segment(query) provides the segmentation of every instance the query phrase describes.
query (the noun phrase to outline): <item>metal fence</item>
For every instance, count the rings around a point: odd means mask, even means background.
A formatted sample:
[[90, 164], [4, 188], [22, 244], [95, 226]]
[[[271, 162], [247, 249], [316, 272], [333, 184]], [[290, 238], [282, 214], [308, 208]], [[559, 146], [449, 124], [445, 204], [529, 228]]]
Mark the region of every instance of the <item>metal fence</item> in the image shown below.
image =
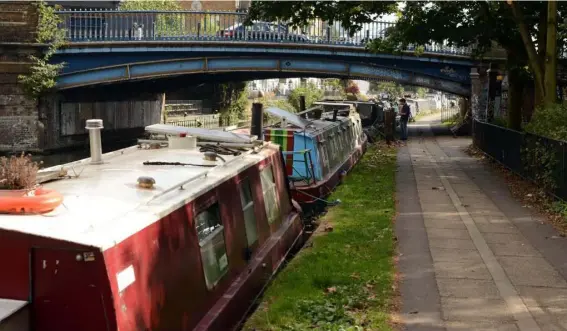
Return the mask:
[[454, 120], [456, 120], [460, 112], [460, 108], [458, 107], [442, 107], [441, 110], [441, 122], [446, 122]]
[[[167, 120], [166, 124], [176, 125], [177, 126], [190, 127], [213, 128], [218, 128], [225, 125], [222, 120], [219, 115], [201, 115], [197, 116], [188, 116], [182, 119], [177, 119]], [[227, 125], [231, 125], [229, 122]]]
[[544, 137], [517, 131], [475, 120], [473, 124], [473, 137], [474, 145], [492, 158], [516, 173], [531, 180], [563, 200], [567, 200], [567, 142], [555, 140]]
[[[352, 36], [340, 24], [327, 22], [317, 19], [305, 26], [294, 28], [284, 22], [256, 22], [249, 26], [243, 24], [248, 14], [237, 12], [193, 11], [130, 11], [95, 9], [87, 10], [64, 10], [55, 12], [63, 19], [60, 27], [66, 30], [66, 39], [71, 42], [134, 41], [225, 41], [295, 43], [341, 45], [357, 47], [364, 47], [369, 40], [384, 38], [388, 28], [393, 27], [396, 23], [380, 21], [364, 24], [363, 29]], [[425, 47], [425, 52], [465, 55], [471, 55], [471, 47], [456, 47], [433, 43]], [[408, 50], [414, 49], [411, 45]]]

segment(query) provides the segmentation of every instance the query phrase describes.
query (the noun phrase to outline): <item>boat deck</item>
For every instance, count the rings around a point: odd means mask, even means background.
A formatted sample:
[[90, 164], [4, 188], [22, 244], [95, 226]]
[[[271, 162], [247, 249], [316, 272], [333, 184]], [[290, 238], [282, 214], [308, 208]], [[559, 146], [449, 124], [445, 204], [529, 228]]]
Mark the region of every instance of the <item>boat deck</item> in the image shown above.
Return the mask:
[[[50, 213], [39, 215], [0, 215], [0, 229], [16, 231], [98, 247], [103, 250], [114, 245], [166, 215], [246, 168], [257, 163], [268, 156], [273, 145], [265, 144], [258, 153], [252, 151], [244, 152], [238, 156], [221, 156], [227, 163], [218, 158], [213, 162], [204, 160], [204, 154], [197, 149], [189, 150], [164, 148], [158, 149], [141, 149], [133, 147], [109, 153], [103, 155], [103, 165], [90, 165], [90, 158], [59, 166], [48, 168], [42, 171], [58, 171], [62, 168], [67, 171], [69, 177], [44, 184], [44, 188], [56, 190], [64, 196], [63, 204]], [[137, 179], [141, 176], [148, 176], [155, 179], [154, 189], [144, 189], [137, 186]], [[145, 161], [192, 163], [196, 166], [166, 165], [143, 165]], [[206, 165], [214, 167], [197, 166]], [[179, 189], [183, 185], [183, 190]]]

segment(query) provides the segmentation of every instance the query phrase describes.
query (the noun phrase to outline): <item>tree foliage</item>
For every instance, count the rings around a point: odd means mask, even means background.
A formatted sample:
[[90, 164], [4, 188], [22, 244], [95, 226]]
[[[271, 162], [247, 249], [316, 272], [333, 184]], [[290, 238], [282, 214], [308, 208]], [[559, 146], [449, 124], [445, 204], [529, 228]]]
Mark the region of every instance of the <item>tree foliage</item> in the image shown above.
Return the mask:
[[360, 93], [360, 89], [358, 85], [358, 84], [351, 80], [347, 82], [349, 83], [345, 89], [345, 93], [354, 95], [355, 96], [359, 94]]
[[156, 10], [173, 11], [182, 9], [178, 1], [174, 0], [125, 0], [120, 2], [119, 9], [122, 10]]
[[[206, 35], [218, 32], [218, 24], [211, 15], [205, 14], [200, 17], [200, 28], [198, 29], [195, 23], [195, 15], [189, 20], [187, 16], [174, 13], [160, 13], [154, 15], [154, 32], [157, 36], [166, 37], [174, 37], [190, 33], [197, 34], [197, 32]], [[127, 0], [120, 3], [119, 9], [124, 11], [135, 10], [177, 11], [183, 10], [178, 0]]]
[[419, 99], [420, 98], [424, 98], [426, 95], [428, 91], [428, 89], [426, 88], [418, 87], [416, 91], [416, 93]]
[[405, 91], [403, 86], [394, 82], [371, 82], [370, 86], [370, 90], [376, 93], [384, 93], [388, 94], [391, 98], [395, 98], [395, 99], [403, 97]]
[[299, 87], [291, 91], [288, 97], [288, 101], [298, 112], [300, 109], [300, 101], [299, 103], [300, 96], [305, 96], [305, 104], [306, 108], [312, 107], [313, 103], [323, 98], [323, 90], [318, 89], [314, 84], [310, 83], [305, 86]]
[[[565, 22], [567, 15], [567, 2], [488, 1], [406, 1], [398, 16], [399, 20], [395, 26], [387, 29], [385, 38], [372, 40], [367, 46], [371, 51], [393, 53], [398, 53], [412, 46], [418, 53], [422, 52], [427, 44], [436, 43], [459, 47], [472, 47], [473, 56], [502, 55], [494, 53], [500, 47], [504, 49], [507, 57], [507, 70], [514, 75], [515, 79], [510, 81], [509, 113], [511, 126], [518, 128], [521, 122], [518, 105], [518, 98], [522, 95], [525, 82], [531, 76], [536, 82], [536, 104], [542, 103], [545, 97], [548, 103], [555, 97], [555, 75], [557, 53], [564, 48], [566, 40], [567, 24], [557, 22]], [[348, 1], [328, 2], [321, 1], [303, 2], [262, 2], [253, 2], [252, 11], [253, 18], [274, 18], [285, 19], [300, 25], [318, 16], [330, 21], [338, 22], [352, 34], [362, 28], [362, 24], [369, 22], [381, 15], [396, 12], [396, 7], [393, 3]]]
[[567, 141], [567, 106], [555, 104], [543, 107], [543, 106], [536, 110], [536, 114], [526, 126], [525, 131], [538, 135], [558, 140]]
[[248, 22], [255, 20], [266, 20], [270, 21], [281, 20], [288, 21], [295, 27], [303, 26], [316, 19], [328, 22], [337, 22], [352, 35], [363, 28], [364, 24], [373, 22], [378, 19], [383, 15], [396, 12], [397, 6], [395, 1], [253, 1], [249, 13]]
[[38, 20], [36, 40], [37, 43], [49, 45], [41, 56], [30, 55], [29, 58], [31, 62], [30, 70], [28, 74], [18, 76], [18, 80], [22, 84], [24, 92], [28, 98], [35, 99], [42, 94], [56, 86], [56, 78], [66, 63], [60, 63], [54, 64], [49, 61], [57, 50], [65, 44], [65, 31], [58, 26], [61, 22], [61, 18], [54, 12], [60, 7], [56, 6], [48, 6], [43, 0], [35, 3], [38, 13]]

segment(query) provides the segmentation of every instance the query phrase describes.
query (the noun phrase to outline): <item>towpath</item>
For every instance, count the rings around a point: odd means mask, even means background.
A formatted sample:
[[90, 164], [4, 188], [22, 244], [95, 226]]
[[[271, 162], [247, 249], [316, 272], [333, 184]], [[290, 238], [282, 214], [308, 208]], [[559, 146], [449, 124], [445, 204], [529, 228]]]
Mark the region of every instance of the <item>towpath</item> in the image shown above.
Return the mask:
[[406, 330], [487, 330], [554, 331], [567, 330], [567, 239], [563, 238], [529, 209], [513, 199], [504, 180], [483, 163], [464, 154], [463, 148], [470, 144], [470, 138], [456, 138], [434, 134], [442, 131], [436, 120], [427, 122], [421, 121], [409, 127], [411, 135], [407, 145], [399, 150], [397, 181], [398, 217], [396, 223], [396, 232], [399, 243], [399, 268], [401, 279], [400, 288], [402, 303], [401, 317]]

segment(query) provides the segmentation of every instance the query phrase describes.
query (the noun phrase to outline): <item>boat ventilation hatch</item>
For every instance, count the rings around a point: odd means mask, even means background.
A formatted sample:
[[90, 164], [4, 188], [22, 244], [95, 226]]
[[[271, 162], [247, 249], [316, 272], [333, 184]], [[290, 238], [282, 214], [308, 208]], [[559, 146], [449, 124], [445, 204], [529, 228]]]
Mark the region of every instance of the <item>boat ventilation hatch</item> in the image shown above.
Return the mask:
[[90, 119], [86, 121], [86, 125], [85, 129], [89, 130], [90, 153], [91, 157], [91, 164], [102, 164], [102, 154], [101, 135], [101, 131], [103, 128], [103, 119]]

